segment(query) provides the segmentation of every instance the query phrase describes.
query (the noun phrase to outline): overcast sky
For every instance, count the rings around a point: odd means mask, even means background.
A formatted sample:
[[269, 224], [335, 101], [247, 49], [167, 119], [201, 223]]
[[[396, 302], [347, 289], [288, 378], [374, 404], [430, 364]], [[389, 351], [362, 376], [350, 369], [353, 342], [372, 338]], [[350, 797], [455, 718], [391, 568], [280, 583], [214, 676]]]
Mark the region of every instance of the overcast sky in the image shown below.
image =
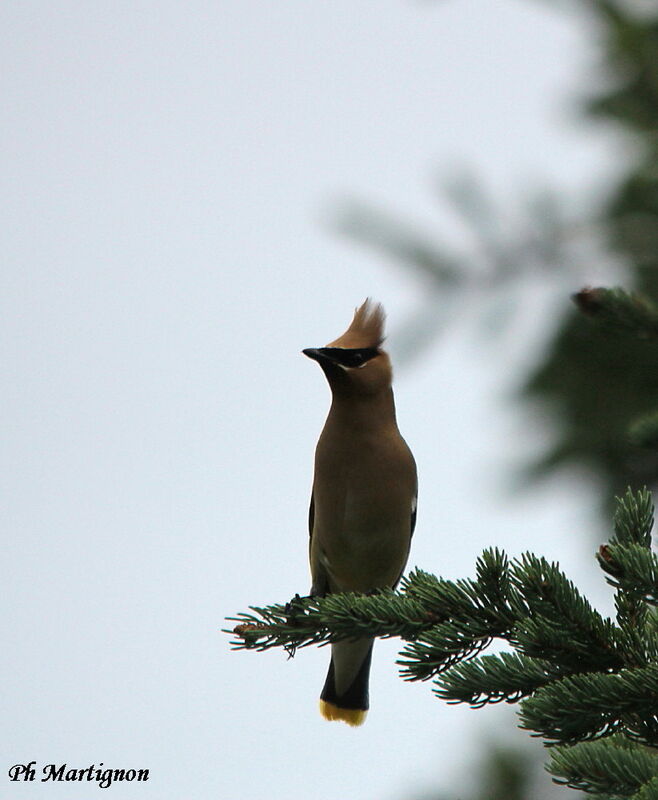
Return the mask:
[[[472, 776], [474, 743], [514, 726], [506, 708], [478, 711], [438, 703], [429, 686], [404, 684], [393, 665], [399, 642], [376, 644], [369, 719], [359, 730], [323, 721], [316, 710], [330, 652], [308, 648], [289, 661], [283, 653], [231, 653], [223, 619], [252, 605], [280, 602], [309, 589], [306, 518], [314, 448], [330, 399], [321, 371], [299, 351], [324, 344], [345, 330], [354, 308], [369, 294], [387, 307], [392, 355], [400, 348], [395, 333], [421, 303], [425, 289], [410, 273], [332, 233], [326, 220], [337, 200], [350, 194], [388, 207], [458, 248], [467, 238], [435, 187], [435, 179], [466, 163], [506, 205], [527, 185], [545, 183], [571, 194], [607, 175], [612, 142], [575, 113], [597, 55], [585, 22], [530, 0], [259, 2], [38, 2], [5, 0], [0, 7], [3, 181], [2, 204], [3, 482], [2, 773], [21, 762], [150, 769], [149, 783], [112, 786], [114, 800], [240, 799], [399, 800], [460, 783]], [[410, 563], [451, 578], [470, 575], [480, 550], [495, 543], [515, 554], [531, 548], [561, 562], [573, 577], [595, 574], [585, 530], [592, 525], [593, 498], [570, 475], [523, 495], [505, 490], [506, 480], [525, 452], [538, 451], [546, 435], [505, 398], [542, 343], [546, 325], [489, 344], [474, 332], [479, 311], [464, 307], [432, 349], [396, 377], [399, 426], [418, 458], [420, 485], [418, 526]], [[2, 796], [87, 800], [98, 790], [85, 784], [10, 784], [3, 778]]]

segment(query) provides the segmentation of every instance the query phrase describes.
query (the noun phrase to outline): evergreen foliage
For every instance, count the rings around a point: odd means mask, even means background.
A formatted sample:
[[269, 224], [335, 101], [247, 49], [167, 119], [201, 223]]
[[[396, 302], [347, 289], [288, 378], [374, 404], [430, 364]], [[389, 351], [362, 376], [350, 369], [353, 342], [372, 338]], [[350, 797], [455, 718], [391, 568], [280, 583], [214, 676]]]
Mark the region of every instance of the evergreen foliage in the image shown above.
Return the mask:
[[[543, 402], [557, 424], [553, 444], [536, 468], [537, 475], [575, 462], [592, 470], [599, 476], [605, 499], [620, 493], [627, 484], [658, 486], [658, 372], [656, 368], [656, 312], [651, 302], [607, 292], [602, 310], [597, 308], [601, 290], [594, 290], [578, 304], [606, 324], [591, 326], [578, 314], [569, 315], [560, 326], [545, 357], [526, 383], [525, 394]], [[658, 298], [658, 68], [658, 13], [655, 5], [611, 0], [590, 0], [585, 4], [596, 27], [602, 55], [600, 67], [606, 78], [602, 93], [588, 103], [588, 112], [595, 118], [614, 124], [618, 132], [626, 135], [628, 166], [597, 217], [610, 252], [616, 256], [620, 268], [625, 270], [624, 282], [647, 297]]]
[[[658, 799], [658, 560], [650, 548], [654, 509], [649, 491], [627, 491], [616, 503], [613, 535], [596, 556], [609, 584], [615, 589], [616, 619], [603, 618], [555, 564], [528, 552], [512, 560], [497, 548], [485, 550], [476, 563], [475, 578], [452, 581], [416, 569], [402, 581], [399, 591], [382, 591], [371, 595], [339, 594], [322, 597], [295, 597], [290, 603], [253, 608], [233, 619], [236, 648], [261, 650], [281, 646], [293, 654], [296, 648], [365, 636], [399, 637], [405, 642], [398, 662], [405, 680], [433, 680], [435, 696], [450, 703], [466, 703], [474, 708], [502, 701], [519, 704], [519, 724], [552, 750], [548, 769], [556, 782], [603, 797]], [[510, 650], [494, 655], [481, 653], [495, 640], [506, 642]]]
[[[585, 267], [581, 253], [568, 244], [583, 233], [600, 243], [614, 260], [616, 270], [623, 272], [623, 282], [643, 296], [658, 299], [658, 12], [656, 2], [632, 0], [578, 0], [563, 5], [586, 12], [599, 47], [598, 79], [588, 82], [601, 90], [583, 104], [589, 117], [606, 123], [622, 136], [618, 159], [625, 165], [609, 195], [589, 203], [586, 211], [576, 219], [570, 217], [568, 199], [546, 190], [534, 192], [535, 201], [523, 204], [521, 219], [510, 225], [483, 188], [481, 180], [464, 175], [446, 188], [451, 206], [466, 224], [476, 245], [472, 253], [453, 252], [439, 233], [432, 237], [394, 215], [362, 202], [353, 203], [342, 212], [337, 226], [352, 239], [377, 249], [422, 281], [424, 304], [397, 337], [407, 358], [413, 358], [445, 325], [445, 314], [457, 298], [479, 300], [488, 296], [488, 335], [500, 331], [511, 309], [522, 301], [515, 289], [521, 277], [534, 274], [539, 287], [559, 275], [566, 286], [574, 283], [569, 271]], [[596, 480], [606, 503], [630, 484], [658, 487], [658, 372], [655, 368], [657, 317], [651, 302], [637, 297], [632, 301], [610, 289], [600, 309], [598, 303], [607, 290], [588, 290], [578, 298], [581, 308], [606, 323], [592, 327], [581, 313], [567, 314], [559, 324], [545, 353], [525, 380], [522, 392], [555, 423], [547, 448], [526, 471], [527, 478], [537, 478], [566, 466], [584, 467]]]
[[609, 289], [601, 288], [585, 288], [574, 296], [574, 300], [583, 312], [606, 323], [608, 328], [634, 333], [640, 338], [654, 338], [658, 336], [658, 311], [648, 299], [642, 296], [629, 294], [620, 288]]

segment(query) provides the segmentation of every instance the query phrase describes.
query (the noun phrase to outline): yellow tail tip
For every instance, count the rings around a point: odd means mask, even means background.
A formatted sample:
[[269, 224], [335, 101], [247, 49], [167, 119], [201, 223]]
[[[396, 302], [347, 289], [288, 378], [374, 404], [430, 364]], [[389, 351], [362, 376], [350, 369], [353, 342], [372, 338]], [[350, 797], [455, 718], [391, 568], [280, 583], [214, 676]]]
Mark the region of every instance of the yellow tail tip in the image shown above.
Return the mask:
[[323, 718], [330, 721], [339, 720], [344, 722], [351, 726], [360, 726], [364, 721], [368, 710], [356, 709], [348, 709], [342, 708], [321, 699], [319, 703], [320, 712]]

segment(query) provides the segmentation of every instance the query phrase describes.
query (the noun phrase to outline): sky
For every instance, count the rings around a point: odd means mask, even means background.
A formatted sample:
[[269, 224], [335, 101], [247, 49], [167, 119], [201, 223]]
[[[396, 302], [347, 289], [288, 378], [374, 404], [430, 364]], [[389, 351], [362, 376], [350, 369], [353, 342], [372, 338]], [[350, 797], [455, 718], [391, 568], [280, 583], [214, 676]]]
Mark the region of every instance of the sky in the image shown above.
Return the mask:
[[17, 763], [150, 769], [149, 783], [114, 785], [113, 799], [232, 798], [394, 800], [469, 785], [477, 743], [514, 732], [509, 709], [471, 710], [439, 703], [428, 684], [405, 684], [395, 673], [396, 641], [376, 643], [369, 719], [360, 729], [326, 723], [316, 711], [329, 651], [308, 648], [289, 661], [282, 652], [231, 652], [224, 617], [309, 590], [306, 519], [314, 448], [330, 399], [321, 371], [299, 351], [335, 339], [366, 295], [384, 302], [388, 315], [399, 424], [419, 463], [419, 521], [409, 564], [453, 578], [470, 575], [480, 550], [495, 543], [515, 555], [530, 548], [558, 561], [574, 579], [596, 580], [590, 539], [595, 499], [580, 475], [564, 475], [526, 493], [510, 489], [509, 477], [528, 453], [539, 452], [548, 435], [542, 421], [509, 401], [521, 368], [538, 355], [564, 298], [525, 287], [530, 313], [507, 336], [488, 342], [475, 332], [481, 308], [461, 307], [434, 346], [406, 366], [395, 361], [401, 347], [396, 334], [422, 303], [427, 286], [399, 265], [336, 234], [330, 219], [346, 196], [385, 206], [458, 249], [469, 239], [437, 189], [437, 178], [466, 164], [505, 206], [532, 182], [576, 193], [610, 176], [615, 143], [607, 133], [580, 121], [577, 109], [596, 61], [595, 40], [585, 21], [531, 0], [268, 2], [8, 2], [0, 8], [3, 181], [2, 216], [3, 523], [2, 716], [6, 734], [0, 748], [3, 797], [89, 799], [96, 785], [7, 782], [7, 769]]

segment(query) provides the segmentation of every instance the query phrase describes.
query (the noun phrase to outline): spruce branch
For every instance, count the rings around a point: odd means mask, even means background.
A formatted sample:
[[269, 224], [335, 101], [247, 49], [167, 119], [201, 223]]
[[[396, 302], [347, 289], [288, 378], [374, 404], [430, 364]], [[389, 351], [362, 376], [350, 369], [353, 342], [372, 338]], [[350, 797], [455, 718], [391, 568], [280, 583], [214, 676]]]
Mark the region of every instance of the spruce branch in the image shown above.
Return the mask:
[[523, 654], [532, 657], [558, 659], [566, 666], [579, 671], [603, 668], [611, 669], [623, 667], [624, 659], [620, 653], [614, 624], [597, 613], [560, 570], [558, 564], [550, 563], [527, 552], [516, 563], [512, 578], [528, 608], [528, 615], [520, 620], [515, 630], [513, 640]]
[[619, 287], [610, 289], [600, 287], [596, 288], [586, 287], [573, 296], [573, 300], [581, 311], [599, 322], [607, 328], [633, 333], [640, 338], [654, 338], [658, 336], [658, 311], [651, 301], [646, 297], [629, 293]]
[[250, 607], [251, 613], [242, 613], [228, 620], [239, 623], [229, 632], [237, 637], [232, 643], [233, 649], [248, 649], [263, 650], [275, 647], [285, 647], [292, 651], [313, 644], [325, 644], [343, 639], [353, 639], [368, 636], [411, 638], [421, 630], [434, 624], [434, 620], [420, 603], [411, 598], [404, 597], [391, 591], [382, 591], [372, 595], [360, 595], [352, 593], [334, 594], [323, 597], [296, 597], [287, 604], [279, 604], [263, 607]]
[[653, 659], [658, 651], [658, 641], [649, 628], [649, 609], [651, 605], [658, 605], [658, 561], [650, 549], [653, 521], [653, 506], [650, 493], [644, 489], [635, 494], [628, 489], [623, 497], [616, 498], [617, 506], [614, 519], [614, 534], [609, 544], [601, 546], [597, 555], [598, 563], [606, 574], [606, 581], [617, 589], [615, 596], [615, 605], [617, 613], [617, 622], [625, 639], [624, 648], [628, 654], [627, 663], [642, 665]]
[[615, 498], [616, 506], [614, 517], [614, 528], [615, 534], [611, 540], [611, 544], [629, 544], [636, 543], [648, 549], [651, 545], [651, 533], [654, 523], [654, 508], [650, 491], [645, 487], [637, 492], [633, 492], [629, 487], [623, 496]]
[[631, 800], [658, 800], [658, 777], [654, 777], [653, 779], [644, 784], [639, 791], [631, 796]]
[[488, 646], [492, 638], [487, 632], [486, 625], [475, 622], [455, 621], [437, 625], [423, 632], [403, 649], [397, 662], [401, 669], [403, 679], [411, 681], [429, 679], [443, 672], [460, 661], [475, 655]]
[[542, 736], [548, 744], [559, 743], [570, 743], [607, 735], [620, 729], [649, 745], [658, 745], [658, 728], [655, 724], [658, 719], [658, 664], [641, 668], [627, 669], [611, 674], [599, 673], [577, 674], [564, 677], [538, 689], [533, 695], [521, 701], [520, 726]]
[[[289, 603], [254, 608], [233, 618], [234, 648], [261, 650], [280, 646], [292, 654], [297, 648], [365, 637], [400, 637], [404, 642], [398, 663], [405, 680], [434, 680], [434, 695], [450, 703], [467, 703], [475, 709], [496, 702], [519, 702], [521, 727], [544, 740], [554, 753], [549, 770], [562, 783], [600, 796], [653, 798], [658, 787], [658, 691], [658, 560], [650, 548], [654, 509], [649, 492], [645, 489], [617, 497], [613, 535], [596, 556], [608, 583], [615, 588], [616, 621], [603, 617], [556, 564], [528, 552], [513, 560], [497, 549], [485, 550], [477, 561], [474, 578], [450, 580], [416, 569], [403, 579], [398, 591], [380, 591], [369, 595], [347, 594], [294, 598]], [[511, 652], [483, 654], [494, 639], [506, 643]]]
[[623, 545], [611, 543], [600, 548], [597, 558], [601, 567], [608, 575], [606, 579], [608, 583], [624, 592], [641, 598], [652, 605], [658, 605], [658, 559], [655, 554], [642, 545], [635, 544]]
[[[617, 796], [639, 798], [639, 793], [648, 788], [649, 784], [653, 784], [653, 791], [658, 790], [658, 759], [651, 753], [645, 749], [633, 747], [621, 736], [612, 736], [606, 739], [593, 742], [584, 742], [571, 747], [555, 747], [551, 752], [551, 760], [546, 769], [554, 776], [555, 782], [593, 794], [613, 794]], [[645, 800], [658, 795], [647, 794], [642, 796]]]
[[510, 579], [508, 558], [498, 549], [484, 550], [476, 564], [476, 580], [447, 581], [415, 569], [402, 584], [402, 591], [424, 603], [433, 615], [442, 622], [424, 631], [404, 648], [398, 661], [402, 676], [407, 680], [425, 680], [443, 672], [457, 662], [475, 655], [488, 646], [493, 638], [508, 638], [520, 612], [521, 603]]
[[479, 708], [488, 703], [506, 702], [513, 703], [564, 674], [564, 670], [548, 661], [532, 658], [516, 653], [502, 653], [498, 655], [487, 655], [457, 664], [436, 680], [435, 695], [451, 703], [463, 702], [468, 703], [474, 708]]

